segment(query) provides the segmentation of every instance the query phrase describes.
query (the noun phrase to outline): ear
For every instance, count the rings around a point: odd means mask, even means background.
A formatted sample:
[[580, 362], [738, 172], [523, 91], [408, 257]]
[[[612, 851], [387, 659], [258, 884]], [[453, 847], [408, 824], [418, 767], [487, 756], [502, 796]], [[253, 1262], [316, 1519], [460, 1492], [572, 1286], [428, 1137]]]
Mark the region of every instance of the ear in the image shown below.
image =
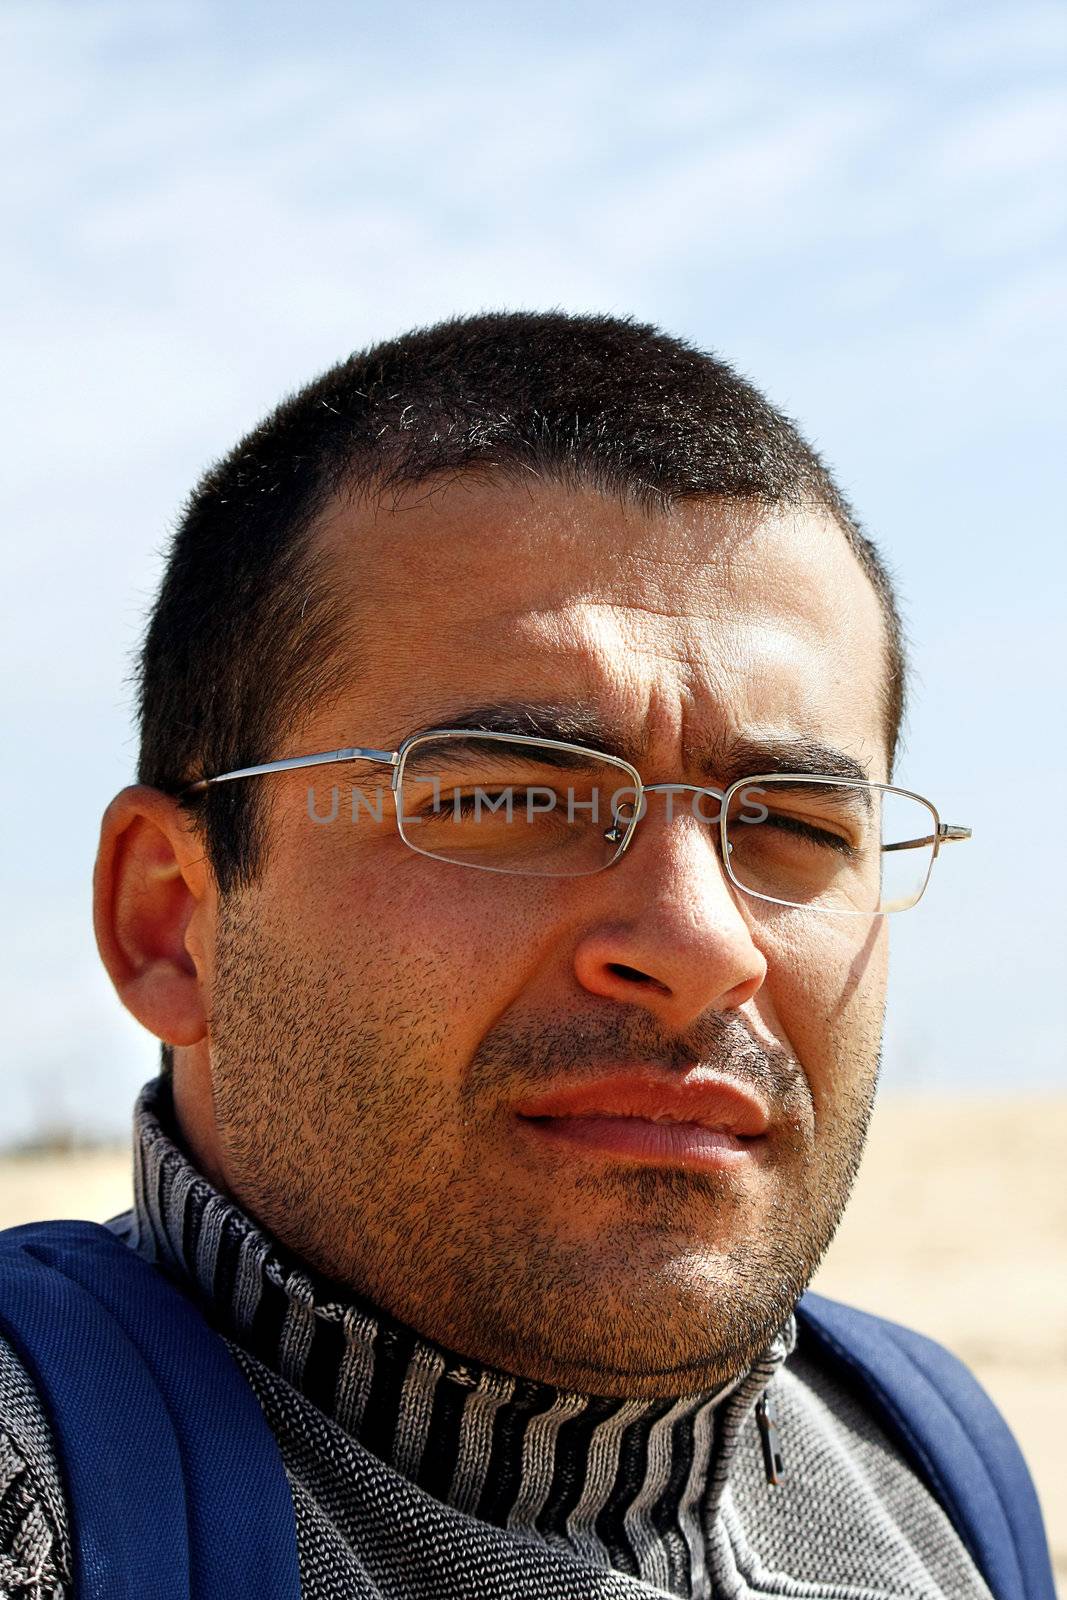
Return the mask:
[[214, 878], [190, 821], [173, 797], [140, 784], [121, 790], [104, 813], [94, 877], [94, 925], [100, 955], [122, 1002], [141, 1024], [166, 1043], [184, 1047], [205, 1038], [209, 1010], [207, 954], [216, 901]]

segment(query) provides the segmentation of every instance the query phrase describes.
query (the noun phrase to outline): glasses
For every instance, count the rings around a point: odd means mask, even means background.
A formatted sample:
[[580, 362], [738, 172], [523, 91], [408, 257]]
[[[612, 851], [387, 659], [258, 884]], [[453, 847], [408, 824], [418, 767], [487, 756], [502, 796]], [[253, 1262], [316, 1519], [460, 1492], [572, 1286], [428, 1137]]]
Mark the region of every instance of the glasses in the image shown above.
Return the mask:
[[[884, 784], [803, 773], [759, 774], [737, 780], [725, 789], [675, 783], [645, 784], [634, 767], [620, 758], [563, 741], [446, 729], [412, 735], [395, 751], [358, 747], [272, 761], [197, 780], [182, 791], [182, 798], [239, 779], [338, 763], [367, 762], [387, 766], [399, 835], [411, 849], [432, 859], [485, 871], [561, 878], [591, 875], [616, 864], [629, 848], [652, 795], [663, 795], [669, 819], [685, 814], [704, 827], [714, 839], [728, 879], [744, 895], [772, 904], [838, 915], [879, 916], [913, 907], [921, 897], [942, 844], [971, 837], [970, 828], [942, 823], [933, 804], [915, 793]], [[381, 821], [381, 810], [353, 787], [352, 821], [365, 810]]]

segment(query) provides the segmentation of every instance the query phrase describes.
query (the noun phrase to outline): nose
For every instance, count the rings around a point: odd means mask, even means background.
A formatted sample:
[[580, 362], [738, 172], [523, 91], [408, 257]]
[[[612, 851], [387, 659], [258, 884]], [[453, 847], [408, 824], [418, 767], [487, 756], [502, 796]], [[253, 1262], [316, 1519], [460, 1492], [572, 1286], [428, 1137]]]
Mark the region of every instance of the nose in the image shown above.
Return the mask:
[[724, 1011], [740, 1008], [760, 990], [768, 965], [719, 860], [716, 830], [688, 815], [667, 820], [651, 813], [642, 820], [625, 855], [607, 871], [585, 881], [596, 897], [596, 910], [574, 949], [574, 968], [577, 981], [587, 992], [651, 1011], [663, 1025], [684, 1030], [710, 1009]]

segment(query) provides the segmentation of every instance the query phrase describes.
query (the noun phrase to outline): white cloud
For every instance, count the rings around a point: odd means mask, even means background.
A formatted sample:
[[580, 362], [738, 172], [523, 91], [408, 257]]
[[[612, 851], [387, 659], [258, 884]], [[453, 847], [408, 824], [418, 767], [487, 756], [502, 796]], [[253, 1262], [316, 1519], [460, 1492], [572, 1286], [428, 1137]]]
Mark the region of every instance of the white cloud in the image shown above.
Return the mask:
[[1023, 174], [1034, 174], [1052, 184], [1058, 174], [1061, 181], [1067, 172], [1067, 96], [1048, 90], [1034, 94], [1017, 95], [992, 105], [984, 105], [950, 129], [935, 158], [935, 168], [952, 180], [972, 180], [985, 185], [1006, 176], [1016, 180]]
[[923, 57], [927, 64], [946, 74], [973, 76], [976, 72], [991, 71], [1000, 78], [1007, 72], [1048, 72], [1067, 58], [1067, 13], [1060, 3], [955, 7], [942, 17], [942, 26], [923, 30]]

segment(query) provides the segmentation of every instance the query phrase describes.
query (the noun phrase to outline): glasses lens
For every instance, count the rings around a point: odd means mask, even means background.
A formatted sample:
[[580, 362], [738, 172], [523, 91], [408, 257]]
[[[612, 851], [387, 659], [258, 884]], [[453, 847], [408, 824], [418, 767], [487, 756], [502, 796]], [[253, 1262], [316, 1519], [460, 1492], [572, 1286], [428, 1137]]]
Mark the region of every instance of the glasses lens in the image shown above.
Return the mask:
[[585, 876], [603, 869], [617, 856], [631, 813], [635, 793], [628, 769], [592, 752], [571, 752], [537, 741], [518, 741], [487, 735], [421, 739], [406, 751], [399, 789], [401, 836], [416, 851], [448, 862], [504, 872], [552, 876]]
[[726, 826], [730, 874], [738, 886], [749, 893], [777, 903], [845, 914], [877, 914], [906, 909], [920, 899], [928, 879], [934, 855], [937, 822], [935, 812], [923, 801], [898, 791], [863, 785], [787, 776], [744, 786], [731, 800]]

